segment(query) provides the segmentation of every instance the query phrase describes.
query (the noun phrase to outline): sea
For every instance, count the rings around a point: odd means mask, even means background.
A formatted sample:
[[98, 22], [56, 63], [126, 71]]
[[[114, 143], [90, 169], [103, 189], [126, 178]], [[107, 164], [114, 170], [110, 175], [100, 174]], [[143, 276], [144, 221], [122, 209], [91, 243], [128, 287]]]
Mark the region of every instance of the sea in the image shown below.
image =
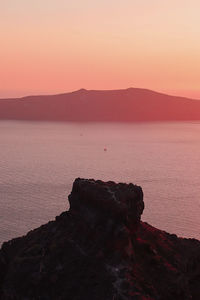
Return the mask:
[[112, 180], [118, 182], [134, 183], [143, 187], [145, 208], [141, 219], [158, 228], [177, 235], [183, 237], [200, 239], [200, 122], [167, 122], [145, 123], [71, 123], [12, 121], [0, 121], [0, 243], [25, 234], [29, 231], [51, 220], [64, 211], [69, 209], [68, 196], [72, 188], [73, 181], [78, 177], [99, 179], [107, 181]]

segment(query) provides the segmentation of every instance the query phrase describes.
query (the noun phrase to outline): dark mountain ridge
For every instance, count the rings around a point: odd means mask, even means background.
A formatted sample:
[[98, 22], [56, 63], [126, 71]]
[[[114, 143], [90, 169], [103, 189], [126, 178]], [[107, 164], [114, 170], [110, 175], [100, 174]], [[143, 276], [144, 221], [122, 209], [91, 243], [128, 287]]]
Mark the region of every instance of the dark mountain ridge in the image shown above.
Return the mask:
[[98, 91], [81, 89], [74, 92], [63, 94], [44, 96], [29, 96], [21, 98], [0, 99], [0, 120], [29, 120], [52, 121], [92, 122], [129, 122], [152, 121], [173, 121], [200, 120], [200, 101], [188, 98], [172, 96], [145, 89], [133, 88], [118, 90], [102, 90]]

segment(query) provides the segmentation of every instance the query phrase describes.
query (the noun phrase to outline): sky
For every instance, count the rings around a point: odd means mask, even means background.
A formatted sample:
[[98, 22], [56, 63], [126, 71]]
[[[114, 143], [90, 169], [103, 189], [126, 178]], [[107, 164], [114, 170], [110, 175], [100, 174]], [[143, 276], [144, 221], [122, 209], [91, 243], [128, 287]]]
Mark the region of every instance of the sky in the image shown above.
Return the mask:
[[200, 0], [194, 0], [74, 0], [0, 0], [0, 97], [15, 97], [33, 94], [53, 94], [67, 92], [82, 88], [91, 89], [118, 89], [131, 87], [146, 88], [173, 94], [177, 94], [200, 99]]

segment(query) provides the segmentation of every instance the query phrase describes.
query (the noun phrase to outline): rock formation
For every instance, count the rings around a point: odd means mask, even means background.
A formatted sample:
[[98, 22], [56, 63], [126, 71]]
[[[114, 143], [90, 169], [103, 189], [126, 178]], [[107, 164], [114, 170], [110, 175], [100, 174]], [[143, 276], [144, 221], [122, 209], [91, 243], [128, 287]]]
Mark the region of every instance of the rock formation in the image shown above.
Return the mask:
[[70, 207], [69, 211], [64, 212], [54, 220], [30, 232], [25, 236], [4, 243], [0, 251], [0, 300], [46, 299], [93, 300], [114, 300], [149, 299], [169, 300], [200, 299], [200, 242], [193, 239], [184, 239], [157, 229], [141, 221], [141, 216], [144, 206], [142, 189], [136, 185], [130, 184], [97, 181], [77, 178], [74, 183], [72, 191], [69, 197]]

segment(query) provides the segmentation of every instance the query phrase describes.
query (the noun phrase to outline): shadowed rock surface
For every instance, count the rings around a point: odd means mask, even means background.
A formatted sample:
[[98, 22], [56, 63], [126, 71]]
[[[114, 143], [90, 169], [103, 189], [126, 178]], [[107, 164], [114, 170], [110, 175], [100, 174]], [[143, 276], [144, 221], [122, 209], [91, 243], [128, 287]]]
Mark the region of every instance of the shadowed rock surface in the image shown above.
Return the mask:
[[75, 181], [69, 198], [70, 210], [63, 213], [52, 221], [30, 232], [25, 236], [4, 243], [0, 251], [0, 299], [32, 299], [36, 299], [103, 300], [154, 299], [169, 300], [200, 299], [200, 242], [194, 239], [184, 239], [157, 229], [141, 221], [141, 216], [144, 206], [142, 189], [136, 185], [130, 184], [97, 181], [77, 178]]

